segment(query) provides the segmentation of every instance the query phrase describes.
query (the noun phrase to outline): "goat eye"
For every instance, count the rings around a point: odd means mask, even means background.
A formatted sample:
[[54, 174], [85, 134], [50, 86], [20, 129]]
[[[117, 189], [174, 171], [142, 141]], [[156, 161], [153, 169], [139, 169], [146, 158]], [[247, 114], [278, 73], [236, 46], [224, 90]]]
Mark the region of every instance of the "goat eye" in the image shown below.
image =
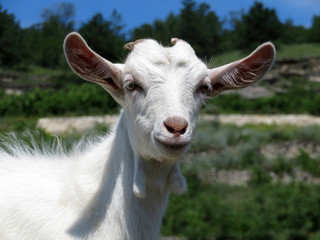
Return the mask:
[[201, 85], [199, 89], [201, 93], [205, 94], [209, 94], [207, 93], [211, 92], [211, 88], [207, 83], [206, 85], [205, 83]]
[[139, 86], [134, 82], [131, 82], [127, 84], [127, 90], [132, 91], [136, 90]]

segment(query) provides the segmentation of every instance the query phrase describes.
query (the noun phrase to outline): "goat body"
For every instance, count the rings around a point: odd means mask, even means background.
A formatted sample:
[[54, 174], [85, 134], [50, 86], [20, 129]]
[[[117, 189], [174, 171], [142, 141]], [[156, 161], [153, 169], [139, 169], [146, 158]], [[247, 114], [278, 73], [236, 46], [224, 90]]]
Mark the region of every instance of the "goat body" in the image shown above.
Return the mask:
[[36, 150], [12, 148], [13, 155], [2, 153], [0, 157], [1, 174], [0, 221], [1, 239], [157, 239], [163, 213], [169, 194], [167, 179], [172, 169], [172, 164], [163, 165], [154, 161], [142, 161], [143, 169], [148, 180], [145, 187], [148, 194], [143, 198], [136, 197], [133, 193], [132, 188], [134, 173], [134, 154], [129, 144], [125, 120], [126, 116], [122, 113], [118, 124], [109, 136], [98, 139], [94, 141], [81, 144], [68, 155], [64, 154], [54, 155], [50, 153], [39, 154]]
[[203, 62], [198, 59], [189, 44], [180, 39], [172, 39], [173, 47], [165, 48], [153, 40], [139, 40], [124, 47], [132, 51], [124, 64], [113, 64], [92, 51], [78, 33], [71, 33], [65, 38], [64, 49], [69, 65], [82, 78], [99, 84], [108, 91], [123, 108], [117, 126], [106, 136], [95, 140], [79, 143], [70, 153], [65, 153], [60, 147], [39, 149], [35, 146], [31, 149], [16, 139], [6, 144], [6, 148], [0, 151], [0, 239], [113, 239], [120, 240], [125, 239], [150, 240], [158, 238], [162, 218], [170, 192], [183, 193], [187, 187], [179, 168], [180, 159], [190, 146], [195, 129], [200, 107], [208, 99], [221, 91], [248, 86], [262, 78], [271, 67], [275, 56], [275, 50], [271, 42], [261, 46], [248, 57], [233, 63], [214, 69], [208, 69]]

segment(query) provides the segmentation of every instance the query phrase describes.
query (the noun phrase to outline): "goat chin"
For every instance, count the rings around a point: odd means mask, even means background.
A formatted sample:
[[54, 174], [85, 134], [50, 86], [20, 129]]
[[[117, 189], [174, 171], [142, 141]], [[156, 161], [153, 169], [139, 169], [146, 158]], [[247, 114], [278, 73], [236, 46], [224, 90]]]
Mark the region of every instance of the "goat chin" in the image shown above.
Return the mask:
[[186, 144], [188, 145], [178, 146], [173, 146], [160, 143], [157, 143], [157, 147], [156, 147], [159, 154], [159, 156], [156, 160], [162, 163], [174, 163], [176, 162], [188, 151], [190, 143]]

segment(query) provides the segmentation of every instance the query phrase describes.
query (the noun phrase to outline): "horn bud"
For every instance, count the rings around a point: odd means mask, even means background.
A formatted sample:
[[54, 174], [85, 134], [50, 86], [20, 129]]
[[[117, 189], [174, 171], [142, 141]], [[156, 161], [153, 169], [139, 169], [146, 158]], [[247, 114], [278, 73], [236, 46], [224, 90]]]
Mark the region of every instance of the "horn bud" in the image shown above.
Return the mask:
[[175, 38], [171, 38], [171, 44], [174, 45], [181, 39]]
[[124, 45], [123, 48], [125, 50], [133, 51], [131, 50], [133, 50], [135, 45], [145, 40], [143, 39], [139, 39], [133, 42], [130, 42]]

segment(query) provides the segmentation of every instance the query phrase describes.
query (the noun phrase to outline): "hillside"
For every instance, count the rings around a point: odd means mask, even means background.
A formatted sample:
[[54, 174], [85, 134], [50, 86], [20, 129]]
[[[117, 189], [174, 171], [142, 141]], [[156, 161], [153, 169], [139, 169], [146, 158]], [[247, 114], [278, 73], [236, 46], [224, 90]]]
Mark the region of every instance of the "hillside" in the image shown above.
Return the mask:
[[[67, 68], [63, 70], [56, 70], [43, 68], [34, 66], [31, 66], [24, 71], [6, 70], [0, 68], [0, 89], [4, 90], [9, 93], [15, 93], [29, 91], [37, 87], [43, 89], [50, 88], [59, 89], [64, 87], [64, 84], [68, 84], [77, 83], [77, 77]], [[280, 77], [297, 76], [309, 76], [308, 72], [311, 68], [312, 73], [317, 77], [320, 75], [320, 44], [296, 44], [294, 45], [280, 45], [277, 49], [277, 60], [270, 75], [266, 78], [269, 80], [273, 80], [274, 73], [280, 72]], [[244, 57], [249, 53], [238, 51], [232, 51], [214, 57], [209, 61], [209, 65], [215, 66], [219, 66]], [[300, 73], [297, 71], [303, 71]]]
[[[203, 111], [207, 113], [247, 113], [283, 114], [287, 113], [320, 115], [320, 109], [320, 60], [320, 45], [314, 44], [301, 44], [303, 45], [280, 46], [277, 59], [273, 68], [263, 81], [242, 90], [227, 92], [208, 102], [207, 107]], [[31, 67], [28, 72], [0, 70], [0, 95], [2, 99], [0, 103], [0, 116], [36, 116], [40, 117], [58, 115], [101, 115], [115, 113], [118, 108], [114, 101], [100, 87], [81, 80], [69, 69], [61, 70], [56, 70]], [[218, 56], [212, 61], [217, 65], [223, 62], [227, 63], [240, 58], [245, 54], [236, 51]]]

